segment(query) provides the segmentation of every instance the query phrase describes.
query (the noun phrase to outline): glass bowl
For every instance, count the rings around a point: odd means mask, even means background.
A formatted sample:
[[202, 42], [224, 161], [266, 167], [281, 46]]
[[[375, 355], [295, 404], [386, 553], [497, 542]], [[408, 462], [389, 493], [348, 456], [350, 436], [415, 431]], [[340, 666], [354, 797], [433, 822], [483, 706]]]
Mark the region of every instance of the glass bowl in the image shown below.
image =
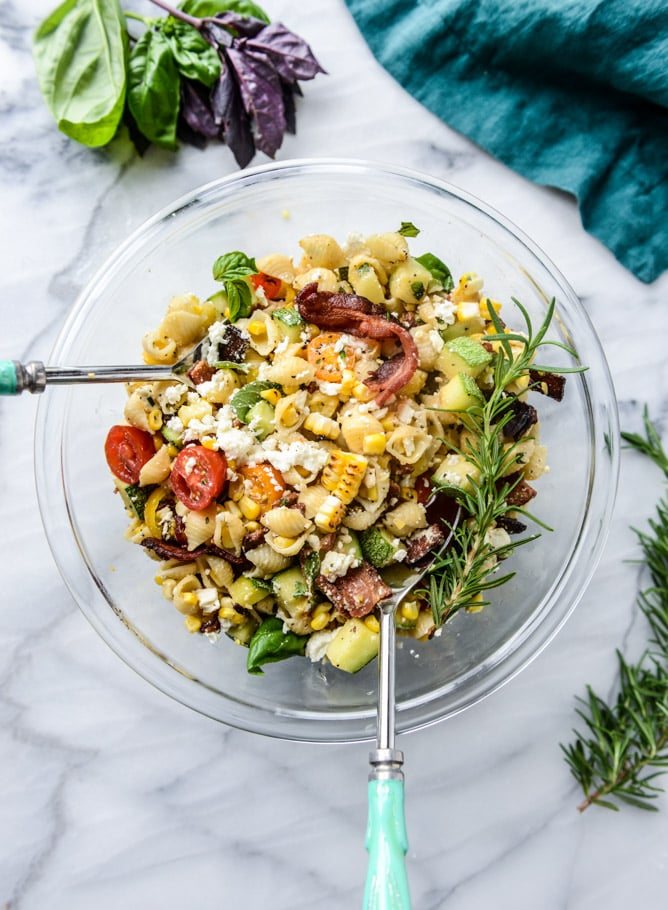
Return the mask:
[[[421, 229], [410, 243], [413, 253], [434, 252], [449, 265], [455, 278], [471, 269], [485, 278], [485, 292], [503, 301], [506, 320], [511, 296], [521, 300], [538, 326], [552, 297], [558, 302], [549, 337], [569, 343], [588, 370], [568, 377], [563, 403], [544, 398], [537, 402], [551, 470], [539, 480], [534, 510], [553, 530], [518, 550], [505, 567], [517, 571], [512, 581], [491, 593], [492, 604], [479, 614], [458, 613], [438, 637], [424, 643], [405, 639], [397, 653], [397, 731], [412, 730], [452, 715], [494, 691], [537, 655], [569, 616], [588, 583], [602, 549], [612, 510], [619, 462], [617, 413], [613, 386], [599, 340], [575, 294], [544, 254], [514, 226], [480, 201], [439, 180], [395, 167], [348, 160], [302, 160], [257, 167], [197, 189], [156, 215], [124, 242], [80, 295], [54, 347], [51, 365], [141, 363], [141, 337], [158, 325], [171, 295], [191, 291], [204, 298], [215, 290], [210, 266], [221, 253], [239, 249], [257, 257], [272, 251], [299, 254], [298, 239], [308, 233], [328, 233], [343, 241], [350, 232], [396, 231], [404, 220]], [[376, 662], [352, 676], [304, 658], [269, 665], [264, 676], [249, 676], [245, 669], [246, 651], [223, 636], [214, 644], [185, 630], [182, 617], [163, 597], [154, 580], [155, 566], [141, 548], [124, 540], [127, 517], [113, 489], [102, 448], [109, 427], [120, 420], [126, 395], [122, 384], [49, 387], [39, 405], [36, 434], [36, 479], [41, 512], [51, 549], [67, 586], [93, 627], [124, 661], [163, 692], [210, 717], [239, 728], [281, 738], [318, 742], [367, 740], [375, 735]], [[568, 365], [571, 357], [555, 347], [552, 362]]]

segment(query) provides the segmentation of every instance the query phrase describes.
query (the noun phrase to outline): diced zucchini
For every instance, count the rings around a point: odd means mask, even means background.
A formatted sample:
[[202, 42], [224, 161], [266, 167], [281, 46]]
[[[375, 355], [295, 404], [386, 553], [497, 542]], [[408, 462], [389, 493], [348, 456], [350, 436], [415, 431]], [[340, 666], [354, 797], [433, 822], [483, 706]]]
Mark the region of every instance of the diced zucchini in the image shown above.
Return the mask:
[[292, 617], [308, 610], [310, 606], [310, 599], [308, 595], [308, 588], [306, 579], [299, 566], [293, 566], [273, 576], [272, 581], [273, 589], [277, 603], [281, 607]]
[[468, 375], [464, 373], [458, 373], [445, 384], [439, 391], [439, 407], [449, 411], [463, 411], [472, 406], [483, 404], [484, 400], [481, 392], [474, 380]]
[[283, 307], [272, 312], [272, 317], [280, 331], [283, 338], [287, 338], [291, 342], [296, 342], [300, 340], [300, 337], [305, 327], [305, 323], [297, 310], [293, 307]]
[[431, 273], [427, 268], [414, 258], [408, 258], [407, 260], [400, 262], [392, 272], [389, 279], [389, 288], [391, 296], [410, 304], [417, 305], [424, 296], [432, 279]]
[[231, 625], [224, 633], [236, 643], [243, 646], [248, 646], [258, 627], [257, 621], [251, 617], [247, 617], [243, 622]]
[[365, 560], [373, 566], [381, 568], [391, 564], [398, 547], [395, 543], [395, 539], [387, 530], [380, 528], [372, 527], [368, 529], [360, 532], [360, 542], [363, 555]]
[[464, 373], [474, 378], [478, 376], [492, 360], [492, 354], [479, 342], [467, 336], [461, 336], [447, 341], [438, 358], [437, 367], [449, 379], [460, 373]]
[[446, 342], [462, 336], [469, 336], [483, 333], [485, 329], [485, 320], [481, 317], [470, 317], [472, 318], [461, 320], [457, 320], [452, 324], [440, 330], [442, 337]]
[[160, 429], [161, 434], [166, 441], [171, 444], [180, 445], [182, 441], [181, 434], [171, 428], [163, 423]]
[[355, 673], [378, 655], [380, 637], [378, 632], [374, 632], [367, 627], [362, 619], [354, 618], [346, 621], [328, 646], [326, 656], [335, 667], [349, 673]]
[[114, 479], [115, 484], [123, 500], [125, 506], [129, 514], [142, 520], [144, 520], [145, 509], [146, 503], [151, 493], [155, 487], [153, 485], [144, 487], [137, 485], [128, 485], [124, 483], [117, 478]]
[[243, 607], [249, 607], [257, 603], [269, 595], [265, 586], [256, 583], [256, 579], [241, 576], [229, 585], [228, 591], [235, 603]]
[[260, 441], [266, 438], [275, 428], [275, 409], [267, 400], [261, 399], [247, 411], [246, 420], [249, 427]]

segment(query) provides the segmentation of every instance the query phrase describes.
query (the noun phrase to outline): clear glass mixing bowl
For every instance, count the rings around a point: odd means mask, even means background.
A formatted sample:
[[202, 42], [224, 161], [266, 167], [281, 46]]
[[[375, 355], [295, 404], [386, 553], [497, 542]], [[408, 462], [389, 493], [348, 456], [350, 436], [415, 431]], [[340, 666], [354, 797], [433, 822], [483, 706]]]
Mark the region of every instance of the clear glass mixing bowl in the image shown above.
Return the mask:
[[[478, 200], [439, 180], [388, 166], [346, 160], [302, 160], [259, 167], [199, 188], [159, 213], [138, 230], [107, 261], [76, 302], [53, 350], [51, 365], [79, 365], [141, 362], [141, 335], [158, 324], [171, 295], [191, 291], [205, 298], [215, 289], [210, 266], [220, 253], [238, 249], [257, 256], [273, 251], [299, 254], [298, 239], [307, 233], [327, 233], [343, 240], [351, 231], [367, 233], [398, 229], [403, 220], [421, 228], [410, 247], [417, 254], [431, 250], [448, 263], [455, 277], [470, 269], [484, 276], [486, 292], [504, 301], [519, 298], [539, 325], [551, 297], [558, 302], [550, 336], [571, 345], [588, 371], [568, 377], [565, 401], [539, 400], [543, 438], [549, 449], [550, 472], [539, 480], [535, 511], [554, 530], [516, 552], [507, 567], [517, 571], [514, 580], [492, 593], [492, 604], [479, 614], [457, 614], [439, 637], [427, 642], [406, 641], [397, 654], [397, 731], [414, 729], [456, 713], [498, 688], [538, 654], [571, 613], [592, 575], [604, 542], [614, 500], [619, 461], [616, 400], [604, 355], [591, 323], [572, 289], [539, 249], [504, 218]], [[301, 658], [269, 665], [265, 676], [249, 676], [245, 670], [246, 651], [223, 636], [216, 644], [185, 631], [182, 617], [163, 597], [154, 581], [155, 567], [142, 549], [125, 541], [126, 515], [114, 490], [102, 449], [106, 432], [121, 416], [126, 393], [121, 385], [49, 387], [39, 405], [36, 435], [36, 478], [41, 511], [50, 546], [68, 588], [95, 629], [125, 662], [162, 691], [188, 706], [227, 724], [276, 737], [325, 742], [368, 739], [375, 734], [376, 664], [351, 676]], [[567, 364], [571, 358], [554, 347], [556, 361]]]

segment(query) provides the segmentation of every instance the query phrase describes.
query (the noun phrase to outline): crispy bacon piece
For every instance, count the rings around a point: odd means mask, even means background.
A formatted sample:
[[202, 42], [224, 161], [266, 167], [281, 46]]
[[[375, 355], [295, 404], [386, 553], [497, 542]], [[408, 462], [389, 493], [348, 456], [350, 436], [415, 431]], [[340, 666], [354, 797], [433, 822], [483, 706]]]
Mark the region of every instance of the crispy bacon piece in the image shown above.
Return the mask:
[[513, 414], [503, 427], [503, 434], [507, 437], [517, 441], [538, 421], [538, 415], [536, 409], [531, 405], [516, 398], [514, 398], [508, 410]]
[[168, 543], [158, 538], [150, 538], [141, 540], [141, 545], [157, 554], [161, 559], [168, 560], [174, 559], [183, 562], [194, 562], [199, 556], [206, 555], [217, 556], [226, 560], [232, 565], [239, 566], [246, 564], [245, 558], [229, 551], [218, 547], [213, 544], [203, 544], [190, 551], [187, 547]]
[[[526, 480], [521, 479], [512, 489], [505, 500], [509, 505], [519, 507], [523, 506], [536, 496], [537, 492]], [[513, 475], [508, 479], [512, 481], [516, 475]]]
[[248, 338], [240, 329], [233, 325], [226, 324], [223, 339], [217, 342], [217, 352], [216, 356], [219, 361], [226, 361], [236, 363], [243, 363], [249, 343]]
[[416, 345], [408, 330], [382, 307], [359, 295], [319, 291], [316, 282], [306, 285], [296, 296], [296, 306], [302, 318], [322, 329], [338, 330], [360, 337], [383, 341], [394, 337], [401, 345], [403, 353], [387, 361], [373, 374], [365, 380], [365, 384], [376, 393], [376, 404], [381, 407], [400, 389], [410, 381], [418, 366], [418, 354]]
[[316, 585], [329, 599], [336, 608], [351, 617], [362, 617], [371, 613], [378, 604], [392, 594], [392, 590], [383, 580], [375, 568], [364, 561], [360, 566], [349, 570], [343, 577], [337, 579], [335, 583], [331, 582], [321, 575], [316, 578]]
[[409, 541], [405, 561], [409, 565], [414, 565], [430, 553], [443, 545], [446, 539], [445, 529], [439, 524], [435, 523], [430, 525], [425, 529], [417, 533], [414, 538]]
[[195, 385], [210, 381], [216, 373], [215, 369], [204, 360], [200, 360], [195, 362], [186, 374]]
[[530, 369], [529, 374], [532, 390], [544, 394], [557, 401], [562, 401], [564, 394], [566, 379], [564, 375]]
[[254, 549], [261, 545], [264, 541], [267, 531], [264, 527], [247, 533], [243, 539], [242, 543], [242, 547], [245, 552], [249, 550]]

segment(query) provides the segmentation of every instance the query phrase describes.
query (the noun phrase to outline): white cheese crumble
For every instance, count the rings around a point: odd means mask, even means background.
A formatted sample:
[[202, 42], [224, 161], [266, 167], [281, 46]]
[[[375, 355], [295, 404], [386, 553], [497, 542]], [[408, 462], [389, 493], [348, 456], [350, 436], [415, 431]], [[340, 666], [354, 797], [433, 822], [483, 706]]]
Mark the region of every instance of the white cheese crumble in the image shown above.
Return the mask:
[[432, 301], [433, 311], [436, 319], [449, 325], [455, 323], [456, 309], [456, 304], [450, 299], [433, 296]]
[[249, 458], [250, 464], [264, 461], [269, 463], [281, 472], [285, 472], [297, 466], [301, 466], [308, 472], [316, 473], [324, 467], [329, 458], [329, 452], [318, 445], [303, 439], [298, 439], [289, 443], [284, 442], [269, 436], [265, 441], [264, 446], [258, 448]]
[[360, 561], [358, 557], [352, 553], [342, 553], [331, 550], [326, 553], [320, 565], [320, 572], [328, 581], [333, 582], [338, 578], [344, 576], [350, 569], [359, 565]]
[[316, 663], [321, 661], [325, 657], [327, 649], [330, 643], [336, 635], [338, 630], [324, 630], [312, 633], [309, 638], [306, 644], [305, 654], [312, 662]]
[[320, 380], [316, 380], [318, 385], [319, 391], [326, 395], [333, 396], [337, 396], [341, 391], [342, 387], [342, 383], [329, 382]]

